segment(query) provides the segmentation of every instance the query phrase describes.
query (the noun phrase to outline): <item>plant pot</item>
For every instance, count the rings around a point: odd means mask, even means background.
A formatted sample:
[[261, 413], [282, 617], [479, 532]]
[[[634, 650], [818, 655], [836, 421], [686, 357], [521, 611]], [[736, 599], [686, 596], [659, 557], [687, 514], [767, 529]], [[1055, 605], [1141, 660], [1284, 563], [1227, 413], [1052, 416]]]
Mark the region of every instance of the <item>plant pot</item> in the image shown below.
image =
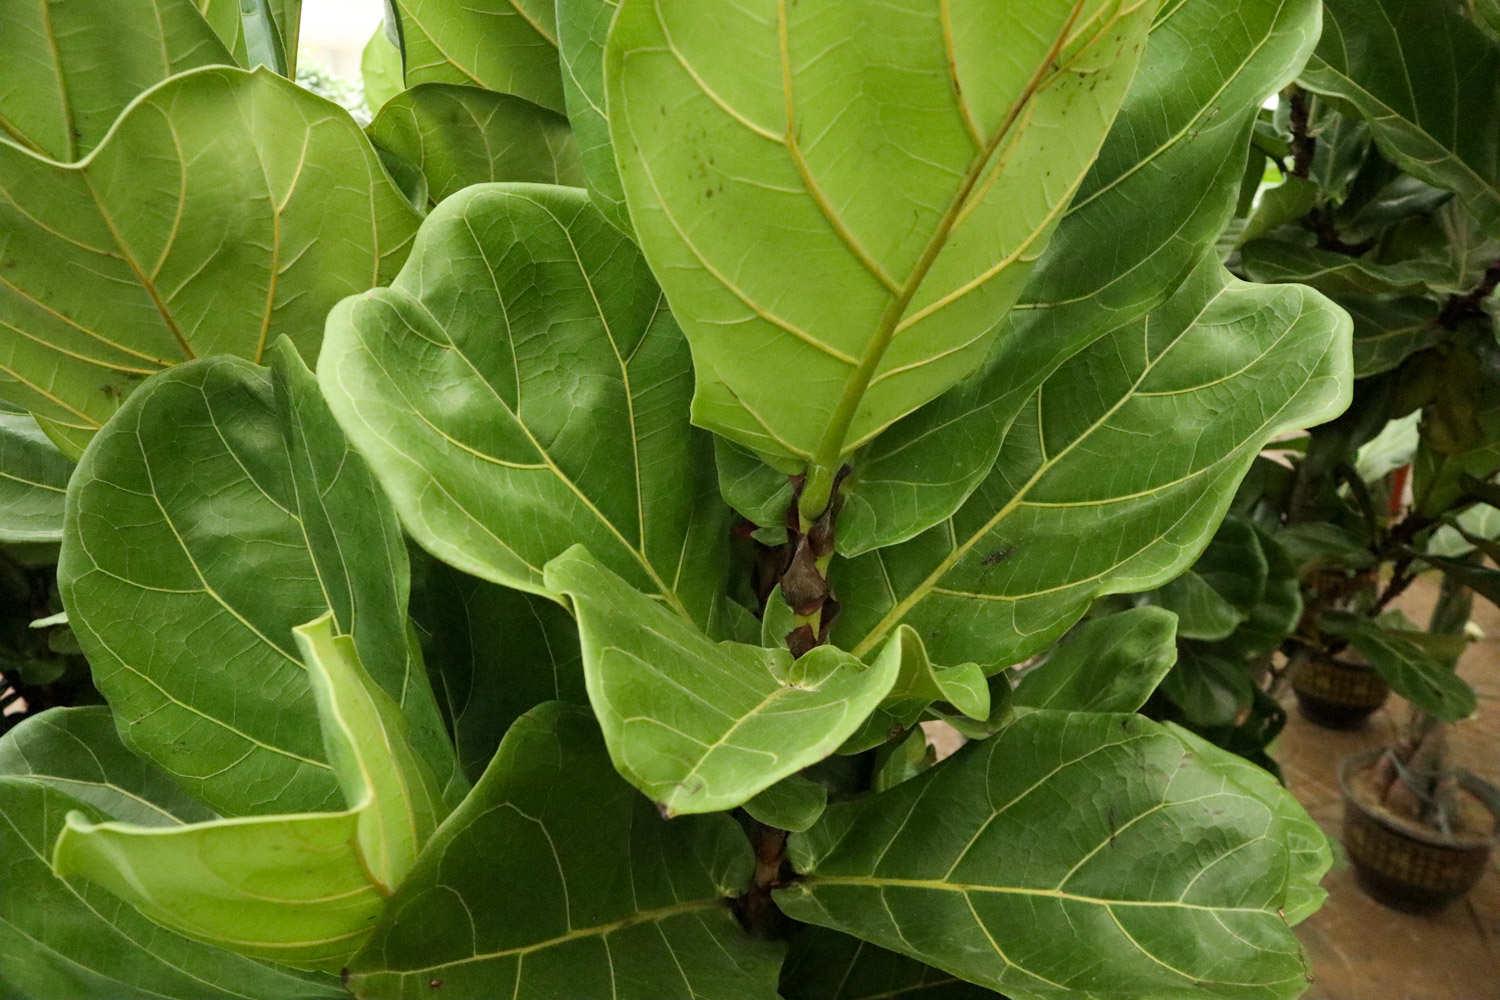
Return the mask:
[[[1340, 764], [1339, 780], [1344, 802], [1343, 844], [1362, 888], [1380, 903], [1405, 912], [1420, 913], [1435, 911], [1468, 894], [1487, 868], [1496, 834], [1462, 836], [1450, 835], [1378, 809], [1360, 799], [1353, 793], [1352, 778], [1374, 764], [1386, 750], [1382, 748], [1346, 757]], [[1500, 819], [1500, 792], [1467, 771], [1460, 774], [1460, 786], [1489, 811], [1493, 822]]]
[[1390, 693], [1390, 688], [1381, 676], [1365, 663], [1315, 654], [1297, 663], [1290, 673], [1290, 682], [1302, 714], [1310, 720], [1324, 727], [1338, 729], [1351, 729], [1360, 727], [1370, 715], [1383, 706]]

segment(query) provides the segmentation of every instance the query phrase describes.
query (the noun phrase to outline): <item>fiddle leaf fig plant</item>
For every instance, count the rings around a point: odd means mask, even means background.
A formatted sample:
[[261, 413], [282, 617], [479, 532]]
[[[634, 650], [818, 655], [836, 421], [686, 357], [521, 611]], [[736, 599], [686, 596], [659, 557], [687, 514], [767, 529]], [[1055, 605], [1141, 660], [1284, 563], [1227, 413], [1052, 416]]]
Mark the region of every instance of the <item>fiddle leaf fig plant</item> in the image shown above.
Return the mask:
[[[87, 149], [60, 152], [7, 127], [0, 148], [0, 396], [16, 413], [2, 438], [4, 523], [60, 540], [56, 584], [103, 706], [38, 712], [0, 738], [1, 878], [1, 982], [33, 1000], [229, 997], [713, 1000], [920, 995], [939, 983], [954, 997], [1276, 1000], [1300, 995], [1308, 973], [1292, 927], [1318, 908], [1331, 851], [1315, 825], [1270, 775], [1178, 726], [1138, 714], [1179, 658], [1179, 634], [1204, 641], [1251, 628], [1271, 570], [1236, 580], [1232, 558], [1201, 560], [1261, 447], [1342, 412], [1353, 380], [1350, 317], [1312, 286], [1248, 283], [1224, 268], [1217, 243], [1237, 208], [1261, 101], [1296, 77], [1320, 37], [1317, 0], [920, 0], [879, 5], [851, 0], [393, 0], [368, 62], [381, 107], [369, 125], [294, 84], [296, 4], [242, 4], [231, 37], [215, 3], [172, 9], [194, 32], [152, 27], [131, 4], [112, 14], [167, 55], [159, 71], [105, 82], [129, 94]], [[57, 96], [56, 78], [33, 71], [0, 93], [0, 114]]]

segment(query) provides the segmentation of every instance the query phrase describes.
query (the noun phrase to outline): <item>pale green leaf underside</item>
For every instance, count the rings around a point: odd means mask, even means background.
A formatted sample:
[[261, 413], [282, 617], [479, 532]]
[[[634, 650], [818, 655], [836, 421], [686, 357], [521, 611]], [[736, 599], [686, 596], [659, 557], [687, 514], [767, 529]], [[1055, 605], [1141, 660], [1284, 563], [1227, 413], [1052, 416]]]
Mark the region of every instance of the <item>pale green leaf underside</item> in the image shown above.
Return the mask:
[[385, 104], [405, 90], [401, 54], [391, 40], [385, 28], [377, 27], [361, 53], [360, 70], [366, 104], [377, 117]]
[[67, 166], [0, 142], [0, 397], [34, 412], [54, 439], [75, 454], [144, 377], [188, 358], [231, 353], [260, 362], [273, 339], [285, 333], [310, 357], [317, 349], [326, 312], [339, 299], [390, 279], [405, 253], [417, 222], [353, 120], [335, 106], [273, 73], [210, 67], [175, 77], [137, 99], [88, 158]]
[[1015, 705], [1029, 708], [1089, 712], [1134, 712], [1142, 706], [1177, 660], [1176, 617], [1170, 612], [1156, 607], [1141, 607], [1083, 622], [1038, 665], [1023, 676], [1014, 693]]
[[165, 773], [129, 753], [120, 742], [106, 708], [55, 709], [24, 722], [0, 740], [0, 878], [0, 980], [27, 1000], [77, 1000], [84, 997], [107, 997], [113, 1000], [322, 1000], [343, 995], [335, 980], [280, 969], [186, 939], [158, 926], [96, 885], [60, 881], [50, 870], [51, 848], [68, 812], [81, 812], [94, 821], [115, 820], [166, 825], [212, 818], [212, 813], [186, 796]]
[[973, 370], [983, 357], [997, 320], [1009, 307], [1103, 141], [1136, 65], [1156, 0], [1075, 0], [1020, 5], [983, 0], [873, 5], [855, 2], [706, 4], [690, 0], [624, 0], [609, 35], [605, 74], [615, 152], [635, 229], [693, 347], [698, 379], [695, 421], [775, 459], [829, 465]]
[[1317, 51], [1299, 80], [1306, 88], [1334, 99], [1369, 121], [1380, 149], [1392, 162], [1414, 176], [1457, 194], [1487, 232], [1500, 227], [1500, 134], [1479, 123], [1492, 122], [1500, 111], [1500, 47], [1444, 0], [1326, 0], [1325, 30]]
[[669, 814], [711, 812], [737, 807], [778, 781], [829, 755], [849, 737], [890, 691], [900, 669], [900, 647], [894, 642], [867, 666], [834, 646], [821, 646], [795, 661], [787, 650], [714, 640], [629, 586], [578, 547], [547, 564], [547, 584], [571, 598], [578, 618], [588, 693], [618, 771]]
[[[1265, 789], [1245, 787], [1228, 768], [1168, 730], [1133, 715], [1029, 714], [990, 742], [973, 746], [933, 770], [866, 801], [831, 807], [817, 828], [793, 840], [792, 858], [806, 879], [777, 893], [777, 901], [792, 917], [851, 933], [1021, 1000], [1057, 997], [1091, 1000], [1193, 996], [1266, 1000], [1297, 997], [1305, 987], [1307, 970], [1295, 937], [1277, 910], [1322, 874], [1293, 853], [1301, 827], [1289, 820], [1283, 790], [1272, 804], [1262, 800]], [[1100, 772], [1118, 776], [1101, 788]]]
[[[1038, 651], [1063, 632], [1097, 596], [1151, 589], [1178, 575], [1207, 543], [1245, 470], [1263, 444], [1282, 431], [1314, 424], [1346, 406], [1350, 381], [1349, 319], [1316, 292], [1295, 286], [1255, 286], [1236, 281], [1209, 257], [1167, 304], [1077, 353], [1034, 392], [1009, 428], [993, 471], [953, 517], [909, 542], [844, 563], [834, 581], [844, 606], [837, 634], [857, 654], [870, 653], [903, 621], [916, 627], [939, 662], [977, 661], [992, 671]], [[1031, 373], [1002, 363], [994, 369], [1025, 384]]]
[[740, 828], [728, 816], [688, 817], [667, 822], [614, 772], [588, 710], [553, 703], [534, 710], [514, 724], [475, 791], [442, 827], [395, 898], [372, 941], [351, 965], [350, 989], [368, 1000], [415, 1000], [433, 996], [432, 981], [453, 996], [499, 996], [523, 1000], [595, 997], [619, 1000], [775, 1000], [780, 946], [745, 937], [724, 901], [748, 883], [754, 863]]
[[[1160, 8], [1137, 72], [1103, 148], [1029, 278], [1018, 306], [1005, 317], [1001, 338], [1011, 346], [993, 353], [990, 360], [1031, 373], [1030, 383], [992, 374], [989, 366], [890, 429], [858, 455], [839, 524], [838, 551], [852, 556], [907, 540], [952, 514], [991, 470], [1005, 430], [1036, 384], [1097, 337], [1137, 318], [1167, 298], [1223, 231], [1236, 202], [1250, 128], [1263, 99], [1290, 80], [1317, 42], [1321, 4], [1316, 0], [1244, 0], [1227, 9], [1220, 0], [1181, 0]], [[782, 488], [785, 478], [771, 477], [767, 489]]]
[[494, 181], [511, 181], [571, 185], [582, 184], [582, 171], [566, 118], [514, 96], [475, 88], [441, 84], [424, 84], [393, 96], [384, 105], [367, 130], [376, 147], [415, 166], [427, 181], [428, 199], [434, 204], [473, 184]]
[[72, 163], [98, 145], [121, 111], [139, 94], [176, 73], [207, 65], [236, 62], [192, 0], [19, 0], [0, 6], [0, 38], [5, 38], [5, 58], [0, 61], [0, 137], [53, 160]]
[[338, 971], [366, 938], [394, 888], [404, 877], [443, 815], [437, 784], [409, 746], [399, 707], [366, 676], [349, 639], [335, 635], [331, 614], [295, 630], [316, 697], [326, 751], [338, 775], [348, 808], [342, 812], [222, 819], [170, 826], [93, 821], [83, 813], [70, 813], [53, 850], [51, 865], [60, 878], [83, 878], [103, 886], [157, 922], [187, 936], [236, 952], [297, 967]]
[[335, 415], [372, 465], [415, 541], [441, 559], [482, 579], [556, 598], [541, 576], [544, 563], [580, 542], [613, 570], [704, 625], [720, 601], [726, 513], [716, 497], [709, 440], [689, 427], [686, 409], [692, 381], [687, 351], [645, 263], [629, 241], [606, 223], [580, 190], [526, 185], [482, 185], [445, 201], [426, 219], [409, 262], [391, 286], [341, 304], [330, 317], [318, 377]]
[[64, 498], [73, 463], [60, 453], [30, 415], [0, 412], [0, 543], [55, 543], [61, 541]]
[[562, 83], [557, 54], [556, 21], [552, 0], [470, 0], [461, 4], [448, 0], [395, 0], [389, 5], [397, 20], [404, 51], [405, 83], [409, 87], [432, 82], [480, 87], [500, 93], [513, 94], [561, 114], [564, 110]]
[[283, 343], [274, 374], [234, 358], [206, 359], [161, 374], [132, 396], [87, 452], [72, 483], [59, 568], [59, 588], [94, 675], [130, 744], [226, 815], [336, 808], [338, 787], [324, 756], [313, 698], [290, 630], [332, 608], [359, 645], [366, 670], [409, 712], [419, 746], [442, 776], [453, 771], [452, 751], [406, 629], [407, 565], [398, 522], [364, 464], [343, 439], [305, 367]]

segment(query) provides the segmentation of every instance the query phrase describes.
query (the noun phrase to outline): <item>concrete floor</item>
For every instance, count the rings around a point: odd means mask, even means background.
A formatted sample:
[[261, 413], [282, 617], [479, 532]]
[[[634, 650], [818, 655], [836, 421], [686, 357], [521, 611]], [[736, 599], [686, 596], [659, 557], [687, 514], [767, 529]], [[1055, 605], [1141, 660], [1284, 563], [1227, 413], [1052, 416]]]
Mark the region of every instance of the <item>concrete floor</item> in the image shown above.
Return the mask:
[[[1324, 883], [1330, 894], [1327, 905], [1298, 929], [1310, 957], [1314, 981], [1306, 1000], [1500, 1000], [1500, 850], [1489, 870], [1469, 898], [1434, 916], [1411, 916], [1384, 907], [1363, 895], [1346, 863], [1339, 862]], [[1339, 838], [1342, 810], [1335, 769], [1344, 756], [1391, 742], [1407, 706], [1396, 696], [1359, 731], [1341, 732], [1323, 729], [1303, 719], [1289, 703], [1290, 721], [1273, 749], [1291, 789], [1332, 838]], [[1449, 743], [1457, 760], [1476, 774], [1500, 785], [1500, 610], [1476, 599], [1474, 619], [1487, 638], [1471, 645], [1460, 664], [1460, 673], [1479, 693], [1479, 714], [1456, 726]], [[1399, 604], [1416, 621], [1425, 622], [1437, 588], [1422, 579]]]

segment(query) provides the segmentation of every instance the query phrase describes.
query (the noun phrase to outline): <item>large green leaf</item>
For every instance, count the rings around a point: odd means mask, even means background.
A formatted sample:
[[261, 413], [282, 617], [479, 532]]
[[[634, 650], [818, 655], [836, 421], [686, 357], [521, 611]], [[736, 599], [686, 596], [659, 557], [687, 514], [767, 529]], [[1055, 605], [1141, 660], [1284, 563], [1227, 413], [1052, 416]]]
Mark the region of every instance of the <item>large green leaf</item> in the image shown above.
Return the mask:
[[562, 114], [564, 110], [562, 83], [558, 57], [553, 0], [475, 0], [459, 3], [448, 0], [388, 0], [388, 16], [394, 15], [404, 55], [405, 79], [407, 87], [429, 82], [469, 85], [515, 95]]
[[260, 361], [274, 338], [285, 333], [309, 356], [317, 350], [326, 311], [339, 299], [388, 279], [405, 255], [417, 221], [351, 117], [331, 104], [275, 74], [213, 67], [174, 77], [135, 101], [100, 146], [77, 164], [63, 165], [0, 142], [0, 396], [35, 413], [53, 438], [75, 454], [145, 376], [186, 359], [227, 352]]
[[513, 96], [475, 88], [442, 84], [423, 84], [389, 98], [369, 127], [370, 137], [378, 148], [411, 164], [425, 177], [429, 201], [434, 204], [471, 185], [491, 181], [513, 181], [581, 185], [583, 176], [566, 118]]
[[578, 142], [591, 199], [612, 224], [628, 234], [632, 232], [622, 184], [616, 163], [605, 106], [604, 53], [609, 30], [619, 6], [619, 0], [556, 0], [559, 47], [568, 117]]
[[1283, 837], [1289, 854], [1291, 876], [1287, 881], [1285, 901], [1279, 915], [1290, 925], [1295, 926], [1316, 912], [1328, 895], [1319, 883], [1333, 865], [1333, 850], [1329, 839], [1293, 795], [1286, 790], [1271, 773], [1240, 756], [1213, 745], [1206, 740], [1176, 725], [1168, 724], [1168, 728], [1204, 766], [1222, 773], [1255, 796], [1277, 815], [1277, 834]]
[[1223, 522], [1205, 550], [1189, 570], [1166, 585], [1150, 597], [1153, 602], [1177, 614], [1177, 634], [1184, 638], [1211, 641], [1225, 639], [1247, 620], [1258, 603], [1263, 599], [1269, 571], [1268, 561], [1255, 528], [1245, 519], [1230, 517]]
[[[139, 94], [172, 75], [201, 66], [236, 62], [191, 0], [36, 0], [6, 3], [0, 9], [0, 38], [4, 38], [5, 58], [0, 61], [0, 136], [50, 159], [70, 163], [85, 155], [99, 143], [124, 108]], [[20, 199], [29, 209], [32, 191]]]
[[336, 802], [339, 790], [319, 740], [315, 706], [290, 630], [330, 609], [355, 640], [366, 669], [411, 716], [415, 739], [445, 781], [453, 771], [452, 752], [406, 622], [408, 570], [399, 524], [365, 465], [344, 440], [308, 372], [288, 343], [281, 343], [273, 374], [234, 357], [200, 360], [159, 375], [136, 392], [90, 446], [71, 484], [58, 580], [71, 623], [128, 742], [226, 815], [313, 810]]
[[866, 4], [858, 2], [705, 4], [688, 0], [623, 0], [610, 33], [605, 62], [611, 133], [634, 226], [693, 347], [698, 373], [695, 421], [792, 467], [811, 463], [823, 490], [843, 457], [974, 370], [1097, 152], [1129, 84], [1157, 3], [1153, 0], [1087, 0], [1037, 4]]
[[25, 721], [0, 740], [0, 883], [0, 983], [19, 992], [18, 1000], [78, 1000], [97, 997], [121, 1000], [328, 1000], [345, 995], [333, 977], [314, 977], [270, 966], [184, 938], [152, 922], [96, 885], [61, 881], [49, 869], [52, 844], [68, 813], [80, 813], [94, 821], [113, 820], [169, 826], [211, 818], [212, 813], [183, 793], [165, 772], [131, 755], [120, 742], [106, 708], [55, 709]]
[[788, 1000], [998, 1000], [995, 993], [901, 955], [874, 946], [860, 940], [819, 927], [803, 927], [793, 939], [781, 980], [781, 995]]
[[[991, 470], [1004, 431], [1034, 389], [1058, 365], [1103, 333], [1132, 321], [1167, 299], [1213, 244], [1232, 216], [1244, 168], [1246, 144], [1262, 100], [1292, 78], [1317, 42], [1321, 6], [1318, 0], [1242, 0], [1227, 11], [1220, 0], [1177, 0], [1161, 5], [1133, 82], [1103, 148], [1002, 328], [1003, 349], [992, 352], [990, 363], [1024, 368], [1032, 380], [994, 379], [982, 371], [881, 435], [857, 459], [839, 522], [838, 549], [849, 556], [906, 540], [952, 514]], [[768, 476], [770, 491], [784, 485], [784, 477]]]
[[1300, 78], [1303, 87], [1331, 98], [1368, 121], [1383, 155], [1408, 173], [1457, 194], [1487, 232], [1500, 228], [1500, 149], [1490, 129], [1475, 126], [1500, 115], [1500, 48], [1445, 0], [1325, 0], [1325, 30], [1315, 55]]
[[73, 463], [60, 453], [30, 415], [0, 412], [0, 544], [60, 542], [62, 536], [63, 502]]
[[692, 377], [686, 347], [639, 252], [592, 207], [582, 191], [526, 185], [484, 185], [444, 201], [424, 223], [412, 257], [392, 286], [340, 304], [330, 317], [318, 377], [336, 416], [368, 458], [416, 541], [441, 559], [478, 577], [554, 598], [540, 567], [574, 543], [582, 543], [609, 568], [704, 625], [721, 600], [727, 540], [726, 511], [716, 497], [710, 442], [690, 429], [686, 412]]
[[[911, 541], [835, 565], [834, 583], [844, 607], [834, 635], [859, 656], [875, 650], [901, 621], [917, 627], [938, 662], [977, 661], [992, 671], [1046, 648], [1100, 595], [1151, 589], [1180, 574], [1206, 544], [1258, 450], [1277, 434], [1326, 419], [1348, 405], [1350, 359], [1348, 317], [1319, 294], [1294, 286], [1253, 286], [1234, 280], [1208, 257], [1165, 306], [1091, 344], [1054, 373], [1034, 394], [1011, 425], [994, 468], [979, 489], [950, 519]], [[1024, 364], [1006, 365], [1003, 350], [992, 377], [1028, 383], [1033, 375]]]
[[1439, 342], [1446, 332], [1438, 324], [1441, 306], [1430, 299], [1417, 297], [1349, 297], [1340, 298], [1340, 303], [1350, 314], [1354, 323], [1354, 373], [1357, 379], [1379, 374], [1397, 367], [1408, 357]]
[[1249, 242], [1240, 252], [1244, 273], [1257, 282], [1300, 282], [1335, 296], [1392, 295], [1426, 292], [1429, 288], [1445, 288], [1453, 276], [1446, 262], [1424, 258], [1387, 263], [1321, 249], [1306, 242], [1270, 237]]
[[723, 898], [740, 892], [750, 881], [754, 861], [741, 831], [728, 816], [690, 817], [667, 822], [615, 774], [588, 711], [552, 703], [527, 714], [513, 726], [474, 792], [441, 828], [398, 893], [370, 944], [352, 963], [348, 984], [357, 996], [371, 1000], [402, 1000], [425, 996], [508, 997], [518, 1000], [609, 997], [615, 1000], [774, 1000], [781, 946], [750, 939], [738, 927]]
[[475, 578], [422, 554], [414, 553], [411, 612], [422, 639], [424, 655], [436, 694], [453, 733], [460, 770], [471, 780], [479, 779], [512, 721], [542, 702], [557, 700], [583, 705], [587, 700], [577, 628], [567, 610], [550, 600]]
[[[1245, 785], [1220, 760], [1171, 730], [1134, 716], [1038, 712], [1025, 716], [992, 741], [971, 746], [929, 772], [863, 801], [831, 806], [819, 826], [791, 841], [791, 857], [804, 878], [775, 895], [791, 917], [853, 934], [1019, 999], [1052, 997], [1123, 1000], [1182, 996], [1263, 999], [1300, 996], [1308, 972], [1295, 937], [1278, 911], [1314, 885], [1327, 867], [1301, 853], [1305, 818], [1285, 790]], [[1101, 785], [1100, 773], [1120, 776]]]
[[618, 771], [670, 815], [716, 811], [736, 807], [775, 783], [826, 757], [850, 736], [891, 691], [901, 667], [902, 645], [895, 639], [867, 666], [839, 648], [824, 644], [795, 660], [786, 649], [715, 641], [664, 607], [629, 586], [577, 546], [547, 564], [548, 586], [571, 597], [578, 617], [588, 693]]
[[1329, 635], [1346, 640], [1390, 686], [1392, 690], [1426, 713], [1448, 722], [1458, 721], [1474, 714], [1477, 705], [1476, 696], [1472, 688], [1454, 672], [1451, 666], [1429, 652], [1422, 644], [1427, 634], [1391, 627], [1365, 616], [1341, 612], [1328, 612], [1320, 618], [1320, 628]]
[[362, 669], [352, 639], [335, 634], [332, 613], [295, 630], [317, 704], [325, 751], [336, 773], [347, 808], [341, 812], [214, 820], [173, 826], [94, 821], [84, 814], [70, 813], [53, 849], [52, 866], [60, 878], [83, 878], [103, 886], [152, 919], [180, 933], [235, 952], [301, 968], [338, 971], [367, 938], [383, 908], [446, 813], [435, 778], [408, 741], [402, 710]]
[[128, 751], [121, 742], [108, 709], [101, 706], [53, 709], [25, 721], [0, 740], [0, 775], [26, 778], [30, 782], [50, 787], [114, 819], [142, 825], [170, 826], [213, 819], [216, 813], [184, 792], [165, 771]]
[[1176, 616], [1164, 609], [1146, 606], [1090, 620], [1081, 624], [1039, 664], [1029, 670], [1016, 686], [1014, 704], [1025, 708], [1088, 712], [1134, 712], [1142, 706], [1177, 660]]

